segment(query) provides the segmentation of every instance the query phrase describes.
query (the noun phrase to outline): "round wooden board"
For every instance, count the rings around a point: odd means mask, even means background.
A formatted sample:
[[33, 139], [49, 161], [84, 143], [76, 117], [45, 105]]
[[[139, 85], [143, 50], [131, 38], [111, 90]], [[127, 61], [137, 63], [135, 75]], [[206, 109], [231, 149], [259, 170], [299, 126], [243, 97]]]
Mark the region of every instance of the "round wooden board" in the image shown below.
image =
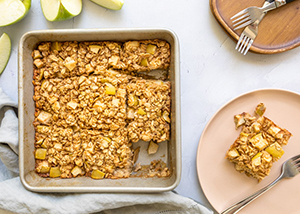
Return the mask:
[[[258, 34], [253, 44], [250, 49], [251, 51], [263, 54], [271, 54], [283, 52], [294, 48], [300, 45], [300, 0], [295, 0], [295, 1], [267, 13], [267, 14], [261, 22], [258, 30]], [[242, 33], [243, 29], [233, 30], [233, 27], [230, 18], [238, 12], [248, 7], [252, 6], [256, 6], [261, 7], [265, 1], [259, 0], [210, 0], [210, 4], [212, 12], [217, 20], [226, 31], [236, 40], [238, 40], [241, 33]]]

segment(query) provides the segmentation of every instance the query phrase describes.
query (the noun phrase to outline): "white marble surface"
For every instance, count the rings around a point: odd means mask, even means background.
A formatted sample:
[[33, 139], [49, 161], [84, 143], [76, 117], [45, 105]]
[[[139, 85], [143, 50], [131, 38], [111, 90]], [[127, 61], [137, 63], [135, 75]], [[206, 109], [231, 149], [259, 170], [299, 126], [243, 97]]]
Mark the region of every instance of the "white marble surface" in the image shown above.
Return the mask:
[[204, 1], [194, 0], [126, 0], [122, 11], [110, 11], [96, 5], [88, 0], [83, 0], [83, 11], [78, 17], [62, 22], [50, 23], [44, 19], [38, 0], [32, 0], [32, 6], [28, 15], [20, 22], [14, 25], [0, 28], [0, 36], [4, 31], [12, 38], [12, 54], [6, 70], [0, 77], [0, 85], [13, 100], [17, 101], [17, 83], [18, 67], [17, 63], [19, 38], [27, 31], [44, 29], [97, 28], [126, 27], [166, 27], [173, 30], [179, 37], [181, 53], [181, 91], [182, 133], [182, 179], [176, 190], [181, 194], [194, 199], [209, 207], [210, 206], [201, 189], [198, 181], [196, 169], [196, 151], [202, 131], [211, 117], [220, 107], [233, 98], [243, 93], [262, 88], [281, 88], [300, 92], [300, 74], [299, 63], [300, 59], [299, 48], [284, 53], [273, 55], [260, 55], [252, 53], [243, 56], [234, 50], [235, 43], [221, 28], [211, 13], [208, 0]]

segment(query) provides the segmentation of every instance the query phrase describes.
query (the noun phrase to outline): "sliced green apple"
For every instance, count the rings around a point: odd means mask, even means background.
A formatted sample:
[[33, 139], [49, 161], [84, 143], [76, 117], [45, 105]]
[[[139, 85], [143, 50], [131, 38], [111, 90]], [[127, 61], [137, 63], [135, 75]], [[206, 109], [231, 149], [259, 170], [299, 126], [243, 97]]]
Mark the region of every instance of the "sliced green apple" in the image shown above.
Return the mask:
[[27, 14], [31, 6], [31, 0], [0, 0], [0, 27], [7, 26], [15, 23], [19, 21], [24, 18]]
[[11, 50], [11, 41], [9, 36], [5, 33], [4, 32], [0, 38], [0, 75], [3, 72], [8, 62], [10, 56]]
[[121, 10], [123, 6], [124, 2], [124, 0], [90, 0], [93, 2], [99, 5], [108, 9], [115, 10]]
[[61, 21], [69, 19], [74, 17], [80, 14], [82, 9], [82, 0], [40, 0], [43, 13], [45, 17], [48, 21]]

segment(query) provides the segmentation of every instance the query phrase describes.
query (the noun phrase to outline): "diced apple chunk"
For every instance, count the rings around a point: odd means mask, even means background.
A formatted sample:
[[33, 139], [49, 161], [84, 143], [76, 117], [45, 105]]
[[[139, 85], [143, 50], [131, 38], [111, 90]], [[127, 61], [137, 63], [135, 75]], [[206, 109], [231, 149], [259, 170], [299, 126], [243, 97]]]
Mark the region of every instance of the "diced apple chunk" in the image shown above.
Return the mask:
[[80, 167], [76, 166], [72, 169], [71, 173], [73, 176], [74, 177], [75, 177], [83, 173], [82, 169]]
[[232, 148], [229, 152], [228, 150], [227, 156], [232, 159], [233, 158], [235, 158], [241, 155], [239, 153], [235, 148], [233, 150]]
[[252, 125], [252, 128], [255, 133], [257, 133], [261, 130], [261, 126], [258, 122], [254, 122]]
[[73, 109], [74, 110], [77, 108], [78, 104], [78, 103], [74, 101], [71, 101], [67, 103], [67, 106]]
[[43, 124], [48, 124], [50, 121], [52, 117], [52, 114], [44, 111], [41, 111], [37, 118], [38, 121]]
[[261, 150], [268, 146], [268, 142], [263, 138], [261, 133], [258, 134], [254, 136], [249, 140], [254, 146], [260, 150]]
[[33, 53], [33, 59], [38, 59], [42, 58], [42, 56], [39, 50], [34, 50]]
[[136, 162], [138, 159], [139, 154], [140, 150], [140, 146], [136, 148], [133, 153], [133, 163], [137, 163]]
[[52, 109], [56, 112], [58, 112], [61, 107], [60, 108], [60, 104], [57, 100], [52, 106]]
[[44, 139], [41, 139], [37, 141], [36, 144], [39, 145], [43, 143]]
[[150, 141], [148, 147], [147, 152], [148, 150], [148, 154], [155, 154], [157, 151], [159, 147], [160, 146], [156, 143], [152, 141]]
[[259, 166], [261, 163], [261, 159], [262, 153], [260, 152], [256, 154], [252, 159], [252, 165], [257, 166]]
[[64, 62], [64, 65], [69, 69], [67, 70], [74, 71], [72, 70], [76, 67], [77, 63], [75, 60], [70, 57], [67, 57]]
[[149, 44], [146, 49], [146, 52], [152, 54], [152, 56], [155, 52], [157, 48], [157, 46], [155, 45]]
[[137, 112], [139, 115], [146, 115], [146, 112], [141, 108], [139, 108]]
[[284, 151], [280, 145], [276, 142], [275, 142], [265, 149], [265, 151], [269, 153], [271, 155], [276, 159], [277, 159], [281, 158], [284, 153]]
[[148, 66], [148, 61], [145, 57], [143, 60], [142, 58], [140, 65], [143, 66]]
[[44, 64], [42, 60], [38, 58], [39, 59], [35, 59], [33, 63], [34, 63], [34, 64], [37, 68], [41, 68], [45, 65]]
[[244, 116], [240, 114], [236, 115], [234, 117], [234, 122], [236, 126], [236, 128], [237, 128], [245, 124]]
[[164, 111], [162, 116], [164, 120], [168, 123], [170, 123], [169, 112], [168, 111]]
[[48, 173], [50, 169], [48, 161], [44, 160], [46, 161], [43, 161], [39, 162], [36, 169], [38, 173]]
[[78, 82], [80, 84], [84, 82], [85, 80], [86, 82], [87, 77], [83, 76], [80, 76]]
[[105, 173], [104, 173], [99, 170], [93, 170], [91, 176], [93, 179], [103, 179], [105, 175]]
[[50, 167], [48, 166], [41, 166], [40, 173], [48, 173], [50, 169]]
[[109, 62], [108, 60], [109, 65], [117, 65], [119, 61], [119, 57], [117, 56], [112, 56], [109, 58]]
[[130, 41], [126, 43], [128, 47], [139, 47], [140, 43], [137, 41]]
[[248, 139], [249, 134], [242, 132], [240, 134], [240, 139], [242, 142], [246, 142]]
[[261, 104], [258, 104], [255, 110], [255, 113], [259, 115], [260, 116], [262, 116], [266, 110], [266, 108], [263, 103], [259, 103]]
[[106, 137], [101, 138], [109, 143], [113, 140], [110, 139], [112, 138]]
[[106, 83], [105, 92], [106, 94], [111, 95], [115, 95], [116, 93], [116, 89], [112, 84], [108, 83]]
[[60, 167], [51, 167], [50, 170], [49, 176], [53, 178], [60, 177], [61, 176], [61, 172], [59, 168]]
[[62, 43], [58, 42], [52, 42], [51, 47], [52, 50], [61, 51], [62, 49], [61, 50]]
[[138, 97], [132, 94], [129, 94], [128, 99], [128, 105], [131, 106], [137, 106], [139, 103]]
[[101, 47], [102, 46], [96, 45], [89, 45], [90, 51], [97, 54], [99, 51]]
[[133, 108], [127, 108], [127, 119], [134, 119], [134, 115], [135, 111]]
[[47, 150], [42, 148], [38, 148], [37, 150], [36, 148], [35, 155], [36, 160], [37, 159], [44, 160], [46, 158]]
[[275, 137], [277, 133], [281, 131], [281, 129], [273, 125], [266, 131], [273, 136], [274, 137]]

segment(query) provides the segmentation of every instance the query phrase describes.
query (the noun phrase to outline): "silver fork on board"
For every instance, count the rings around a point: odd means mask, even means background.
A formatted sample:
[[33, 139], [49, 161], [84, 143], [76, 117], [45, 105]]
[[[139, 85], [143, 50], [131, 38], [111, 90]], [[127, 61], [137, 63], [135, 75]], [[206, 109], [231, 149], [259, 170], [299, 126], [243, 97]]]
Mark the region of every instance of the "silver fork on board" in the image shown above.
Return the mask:
[[268, 0], [269, 4], [265, 6], [261, 7], [257, 7], [255, 6], [249, 7], [239, 12], [230, 18], [232, 21], [234, 29], [235, 30], [245, 27], [248, 25], [249, 25], [259, 19], [265, 12], [275, 9], [293, 1], [295, 0]]
[[[256, 37], [258, 33], [258, 26], [262, 19], [263, 19], [267, 12], [264, 12], [260, 17], [260, 18], [253, 23], [249, 25], [245, 28], [240, 36], [237, 44], [235, 48], [235, 50], [237, 50], [241, 53], [245, 55], [246, 55], [253, 42]], [[266, 0], [263, 6], [263, 7], [269, 5], [267, 4], [271, 4]]]
[[271, 183], [257, 192], [246, 198], [228, 208], [222, 212], [220, 213], [223, 214], [235, 214], [251, 202], [267, 191], [280, 181], [281, 179], [286, 178], [291, 178], [295, 176], [300, 173], [300, 155], [298, 155], [291, 158], [284, 162], [282, 166], [282, 172], [280, 176]]

